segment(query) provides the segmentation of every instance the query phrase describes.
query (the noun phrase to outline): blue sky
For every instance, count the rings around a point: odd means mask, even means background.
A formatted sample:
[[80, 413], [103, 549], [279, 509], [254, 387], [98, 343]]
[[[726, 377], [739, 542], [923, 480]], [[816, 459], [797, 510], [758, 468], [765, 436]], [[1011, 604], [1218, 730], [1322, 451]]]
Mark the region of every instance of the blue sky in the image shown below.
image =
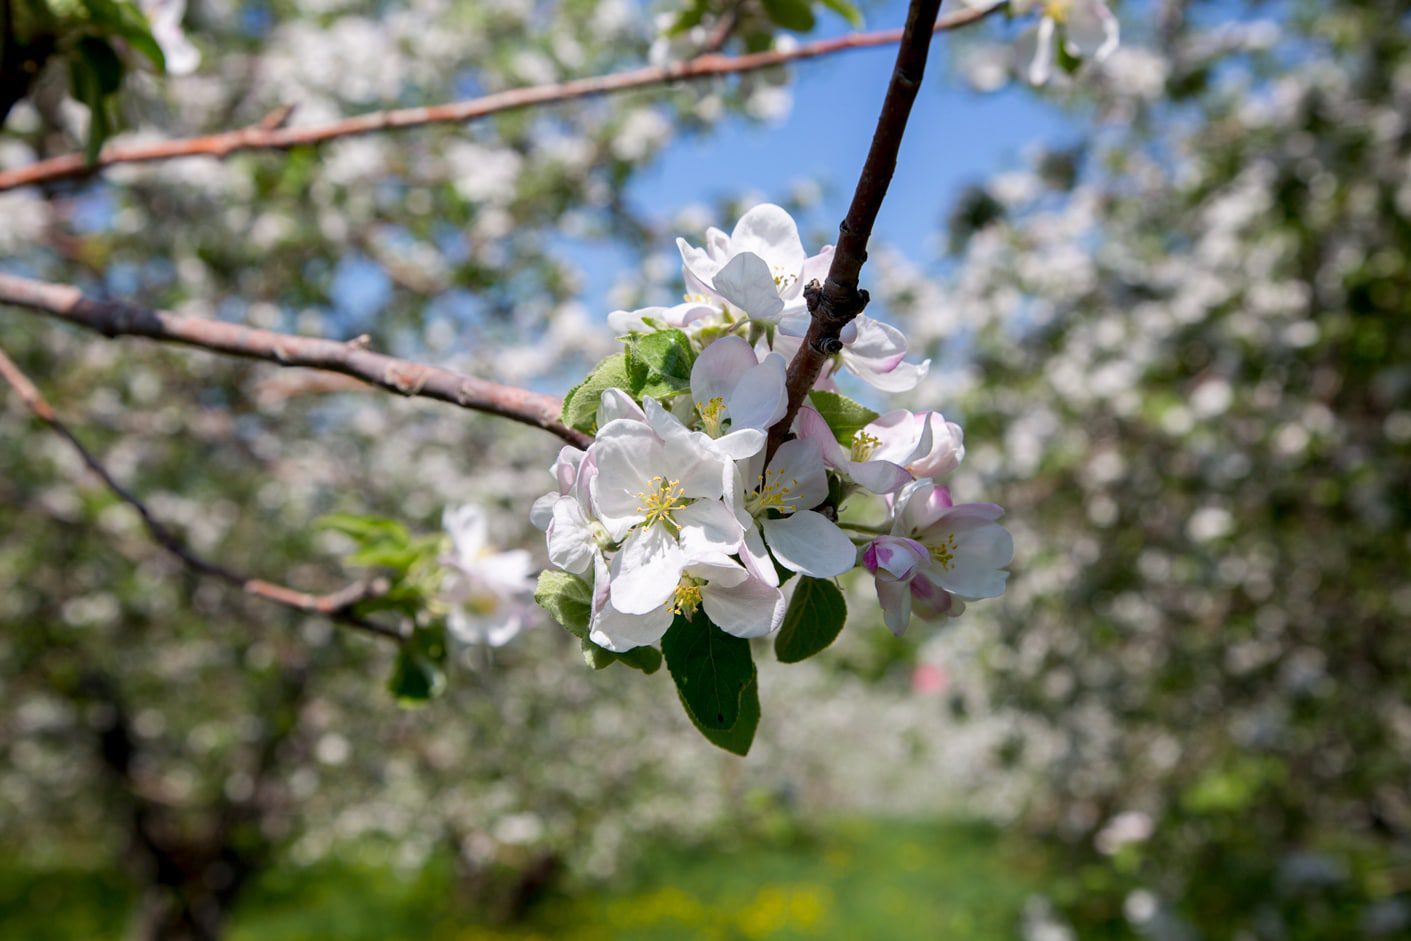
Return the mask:
[[[825, 187], [818, 218], [833, 230], [843, 217], [866, 152], [895, 57], [895, 47], [879, 47], [806, 62], [794, 67], [794, 108], [784, 121], [769, 126], [731, 118], [710, 136], [688, 138], [671, 144], [655, 165], [639, 175], [630, 190], [632, 201], [662, 215], [714, 196], [754, 190], [770, 198], [783, 198], [797, 181], [813, 179]], [[1062, 112], [1023, 88], [1012, 87], [1000, 93], [982, 94], [969, 90], [948, 67], [949, 39], [944, 35], [933, 43], [927, 78], [912, 112], [892, 186], [877, 222], [874, 238], [903, 250], [917, 262], [934, 259], [934, 236], [955, 196], [963, 186], [1019, 164], [1028, 145], [1065, 142], [1072, 128]], [[906, 3], [889, 0], [868, 11], [867, 29], [888, 29], [905, 21]], [[820, 35], [841, 33], [848, 27], [838, 18], [825, 14]], [[734, 220], [717, 220], [727, 231]]]

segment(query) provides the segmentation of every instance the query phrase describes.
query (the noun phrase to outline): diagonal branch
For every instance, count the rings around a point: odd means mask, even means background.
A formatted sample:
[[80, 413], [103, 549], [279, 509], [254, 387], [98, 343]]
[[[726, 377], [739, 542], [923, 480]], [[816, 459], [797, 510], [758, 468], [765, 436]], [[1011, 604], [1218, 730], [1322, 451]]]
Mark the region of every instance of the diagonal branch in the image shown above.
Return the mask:
[[827, 278], [821, 287], [816, 280], [805, 287], [804, 294], [811, 317], [805, 339], [789, 366], [787, 384], [789, 399], [785, 416], [770, 429], [767, 453], [770, 457], [787, 436], [798, 410], [829, 358], [842, 350], [841, 331], [867, 306], [868, 294], [857, 287], [872, 229], [895, 170], [897, 156], [909, 115], [922, 80], [941, 0], [912, 0], [893, 72], [884, 99], [873, 138], [835, 248]]
[[250, 595], [304, 612], [324, 615], [339, 623], [386, 638], [401, 639], [400, 631], [355, 614], [353, 609], [356, 604], [376, 595], [378, 587], [372, 582], [357, 582], [332, 593], [315, 595], [259, 579], [252, 578], [198, 555], [173, 531], [157, 519], [140, 499], [116, 480], [101, 462], [57, 416], [52, 407], [30, 380], [4, 352], [0, 349], [0, 377], [12, 387], [32, 413], [72, 446], [86, 465], [113, 494], [136, 511], [152, 538], [187, 567], [198, 573], [219, 579]]
[[384, 355], [367, 349], [365, 340], [340, 341], [278, 333], [237, 324], [87, 298], [77, 288], [0, 273], [0, 303], [38, 311], [90, 329], [109, 337], [138, 336], [202, 348], [210, 351], [269, 362], [286, 367], [307, 367], [348, 375], [363, 382], [401, 395], [431, 398], [499, 416], [547, 430], [576, 447], [586, 448], [591, 438], [562, 424], [558, 419], [562, 404], [554, 397], [467, 376], [442, 368]]
[[[730, 56], [709, 52], [686, 61], [611, 74], [504, 91], [464, 101], [375, 112], [323, 124], [303, 127], [269, 127], [264, 122], [241, 129], [186, 139], [105, 148], [92, 164], [79, 154], [61, 156], [0, 173], [0, 190], [83, 177], [117, 164], [155, 162], [195, 156], [222, 157], [242, 151], [283, 150], [345, 137], [445, 123], [466, 123], [508, 111], [668, 84], [752, 72], [846, 51], [894, 44], [903, 39], [902, 30], [887, 30], [814, 41], [789, 49]], [[967, 8], [934, 23], [935, 32], [971, 25], [1003, 6], [982, 10]]]

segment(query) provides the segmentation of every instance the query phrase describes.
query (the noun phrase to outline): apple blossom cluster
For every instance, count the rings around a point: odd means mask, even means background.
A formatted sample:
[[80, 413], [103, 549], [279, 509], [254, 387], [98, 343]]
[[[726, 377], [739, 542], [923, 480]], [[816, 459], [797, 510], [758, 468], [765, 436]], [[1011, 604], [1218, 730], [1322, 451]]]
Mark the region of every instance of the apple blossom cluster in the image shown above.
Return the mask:
[[[766, 204], [748, 211], [729, 235], [711, 228], [703, 248], [678, 240], [687, 292], [684, 303], [609, 315], [627, 350], [602, 362], [565, 400], [564, 422], [594, 434], [587, 450], [565, 446], [550, 469], [557, 486], [534, 503], [531, 520], [546, 533], [549, 560], [558, 571], [542, 575], [537, 599], [590, 647], [620, 656], [660, 642], [689, 713], [709, 736], [732, 727], [702, 716], [692, 661], [724, 638], [755, 638], [782, 632], [775, 645], [782, 659], [800, 659], [828, 646], [843, 625], [842, 597], [830, 581], [860, 566], [872, 576], [886, 625], [901, 635], [913, 615], [927, 621], [957, 616], [967, 602], [1003, 593], [1013, 545], [994, 504], [955, 504], [942, 480], [965, 456], [961, 428], [936, 412], [899, 409], [880, 415], [838, 393], [835, 379], [843, 370], [883, 392], [908, 391], [923, 377], [930, 363], [906, 363], [907, 343], [900, 331], [863, 315], [856, 319], [790, 426], [791, 435], [771, 453], [768, 431], [788, 413], [787, 366], [809, 322], [802, 287], [826, 276], [832, 248], [807, 256], [793, 220], [782, 208]], [[690, 644], [672, 640], [680, 632], [693, 632]], [[797, 575], [791, 602], [784, 587]], [[754, 681], [752, 663], [741, 686]]]

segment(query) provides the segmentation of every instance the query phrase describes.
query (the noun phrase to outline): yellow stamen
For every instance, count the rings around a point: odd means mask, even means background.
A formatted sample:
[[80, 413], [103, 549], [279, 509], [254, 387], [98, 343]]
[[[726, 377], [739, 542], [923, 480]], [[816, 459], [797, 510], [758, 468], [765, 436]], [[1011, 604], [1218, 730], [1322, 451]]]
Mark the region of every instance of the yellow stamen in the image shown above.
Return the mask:
[[793, 479], [786, 484], [783, 479], [783, 470], [773, 469], [766, 471], [761, 485], [748, 501], [747, 508], [752, 515], [757, 515], [772, 508], [783, 513], [796, 512], [797, 504], [785, 502], [791, 495], [793, 489], [798, 487], [799, 480]]
[[881, 444], [879, 438], [859, 429], [854, 435], [851, 446], [851, 459], [855, 462], [866, 462]]
[[725, 403], [722, 397], [715, 397], [703, 404], [698, 404], [697, 409], [701, 417], [705, 431], [710, 437], [715, 438], [720, 436], [722, 423], [724, 418]]
[[1067, 22], [1072, 10], [1072, 0], [1045, 0], [1041, 5], [1041, 11], [1044, 16], [1048, 17], [1061, 24]]
[[702, 602], [701, 584], [689, 576], [683, 575], [672, 596], [671, 611], [677, 615], [684, 615], [688, 620], [692, 619]]
[[773, 280], [777, 288], [782, 290], [793, 284], [798, 278], [798, 273], [787, 273], [776, 266], [773, 270]]
[[657, 522], [674, 524], [671, 513], [686, 506], [688, 502], [684, 497], [682, 488], [677, 480], [667, 480], [660, 475], [649, 480], [647, 489], [637, 494], [638, 502], [637, 511], [645, 515], [644, 525], [649, 526]]
[[955, 535], [951, 532], [941, 543], [928, 546], [931, 557], [947, 571], [952, 569], [957, 548]]

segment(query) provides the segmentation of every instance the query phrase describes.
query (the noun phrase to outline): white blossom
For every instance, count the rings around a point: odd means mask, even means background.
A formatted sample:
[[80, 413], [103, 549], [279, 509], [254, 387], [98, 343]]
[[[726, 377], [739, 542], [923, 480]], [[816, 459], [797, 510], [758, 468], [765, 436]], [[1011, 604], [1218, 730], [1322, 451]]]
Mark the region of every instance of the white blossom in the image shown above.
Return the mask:
[[443, 525], [451, 539], [452, 551], [441, 560], [445, 566], [440, 599], [451, 608], [447, 626], [452, 637], [466, 644], [486, 644], [497, 647], [509, 642], [531, 621], [530, 602], [534, 566], [530, 554], [521, 548], [496, 553], [488, 537], [486, 515], [480, 507], [469, 504], [444, 510]]

